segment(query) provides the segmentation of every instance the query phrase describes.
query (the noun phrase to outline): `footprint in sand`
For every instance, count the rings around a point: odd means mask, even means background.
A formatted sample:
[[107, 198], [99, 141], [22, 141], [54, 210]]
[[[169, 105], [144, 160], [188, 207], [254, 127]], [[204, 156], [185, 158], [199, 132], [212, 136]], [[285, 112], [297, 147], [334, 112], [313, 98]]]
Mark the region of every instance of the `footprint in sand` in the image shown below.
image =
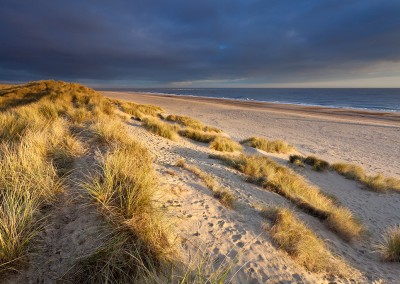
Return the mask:
[[232, 237], [233, 242], [236, 242], [242, 238], [242, 235], [238, 234], [234, 235]]

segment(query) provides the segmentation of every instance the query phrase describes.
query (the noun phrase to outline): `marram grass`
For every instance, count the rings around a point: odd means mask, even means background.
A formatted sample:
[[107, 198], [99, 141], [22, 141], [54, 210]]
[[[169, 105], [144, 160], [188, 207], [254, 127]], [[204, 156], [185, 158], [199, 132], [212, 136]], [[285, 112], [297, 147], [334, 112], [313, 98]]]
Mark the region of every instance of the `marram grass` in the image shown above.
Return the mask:
[[350, 211], [335, 204], [334, 200], [322, 193], [318, 187], [312, 186], [303, 179], [302, 177], [286, 167], [279, 165], [269, 158], [262, 156], [252, 156], [243, 154], [239, 156], [225, 155], [210, 155], [210, 157], [219, 159], [246, 175], [246, 180], [258, 184], [264, 188], [276, 192], [291, 201], [304, 211], [323, 220], [330, 229], [334, 231], [345, 240], [350, 240], [360, 237], [364, 229], [358, 220], [354, 217]]

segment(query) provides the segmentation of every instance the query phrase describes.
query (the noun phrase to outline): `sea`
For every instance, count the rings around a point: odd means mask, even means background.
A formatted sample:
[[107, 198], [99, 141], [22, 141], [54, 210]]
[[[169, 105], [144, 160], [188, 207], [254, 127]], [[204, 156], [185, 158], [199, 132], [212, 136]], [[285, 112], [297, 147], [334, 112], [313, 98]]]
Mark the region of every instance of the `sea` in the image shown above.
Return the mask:
[[139, 92], [155, 94], [166, 94], [180, 96], [187, 96], [230, 99], [248, 101], [270, 102], [274, 103], [291, 104], [310, 106], [316, 106], [336, 108], [343, 108], [367, 110], [391, 112], [400, 112], [400, 88], [128, 88], [118, 89], [112, 88], [113, 91]]

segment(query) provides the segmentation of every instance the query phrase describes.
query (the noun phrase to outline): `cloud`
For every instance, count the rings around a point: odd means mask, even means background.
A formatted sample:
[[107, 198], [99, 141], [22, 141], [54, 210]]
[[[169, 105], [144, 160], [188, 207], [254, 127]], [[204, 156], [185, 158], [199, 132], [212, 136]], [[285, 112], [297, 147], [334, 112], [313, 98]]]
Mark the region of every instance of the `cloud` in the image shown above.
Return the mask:
[[400, 1], [344, 1], [320, 1], [316, 0], [298, 1], [213, 0], [195, 1], [172, 0], [98, 1], [53, 1], [49, 0], [21, 1], [0, 0], [0, 39], [0, 79], [14, 81], [50, 78], [86, 81], [103, 84], [117, 82], [140, 85], [154, 84], [167, 85], [173, 82], [228, 82], [235, 84], [235, 79], [248, 78], [239, 82], [250, 84], [281, 83], [335, 80], [352, 77], [360, 79], [368, 77], [369, 66], [381, 65], [379, 72], [386, 73], [385, 65], [400, 61], [400, 32]]

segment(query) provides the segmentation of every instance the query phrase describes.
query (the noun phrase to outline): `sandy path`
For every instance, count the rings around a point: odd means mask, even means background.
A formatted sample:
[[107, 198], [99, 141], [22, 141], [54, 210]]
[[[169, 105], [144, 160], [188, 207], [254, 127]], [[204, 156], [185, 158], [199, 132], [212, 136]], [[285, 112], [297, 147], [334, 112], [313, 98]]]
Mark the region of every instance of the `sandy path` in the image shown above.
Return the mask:
[[371, 172], [383, 172], [390, 175], [400, 177], [400, 123], [397, 116], [387, 120], [383, 117], [348, 111], [346, 115], [341, 113], [331, 113], [315, 111], [319, 108], [298, 108], [294, 106], [283, 108], [263, 107], [237, 102], [233, 104], [226, 104], [222, 101], [204, 99], [168, 97], [116, 92], [103, 92], [105, 96], [121, 99], [129, 100], [140, 103], [152, 104], [162, 106], [169, 113], [188, 115], [199, 119], [205, 123], [219, 127], [236, 139], [244, 139], [250, 136], [261, 136], [272, 139], [282, 138], [296, 145], [301, 152], [316, 154], [331, 162], [339, 160], [358, 163]]

